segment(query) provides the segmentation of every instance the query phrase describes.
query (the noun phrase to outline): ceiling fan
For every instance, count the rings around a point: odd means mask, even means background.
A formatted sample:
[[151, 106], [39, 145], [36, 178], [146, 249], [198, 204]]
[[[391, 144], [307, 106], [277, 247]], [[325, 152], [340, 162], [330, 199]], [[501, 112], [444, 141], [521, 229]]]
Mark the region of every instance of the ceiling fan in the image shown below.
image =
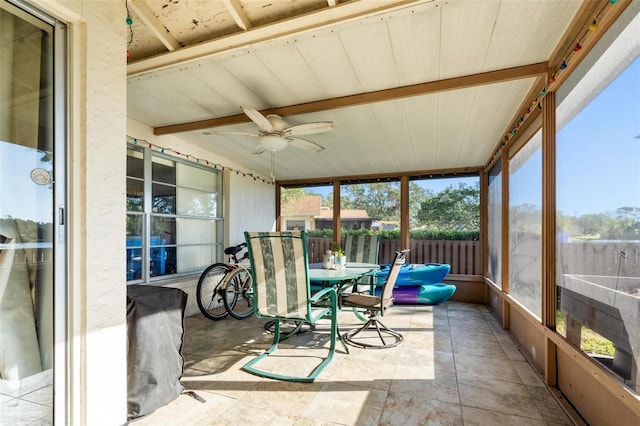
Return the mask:
[[253, 154], [260, 154], [266, 151], [275, 152], [285, 149], [289, 145], [299, 149], [316, 152], [324, 151], [324, 147], [314, 142], [299, 137], [297, 136], [319, 133], [329, 131], [335, 129], [335, 124], [330, 121], [325, 121], [313, 122], [290, 126], [286, 123], [282, 117], [276, 114], [272, 114], [264, 115], [254, 108], [246, 106], [241, 106], [242, 111], [258, 126], [259, 133], [233, 133], [236, 134], [244, 134], [260, 138], [258, 144], [252, 151]]

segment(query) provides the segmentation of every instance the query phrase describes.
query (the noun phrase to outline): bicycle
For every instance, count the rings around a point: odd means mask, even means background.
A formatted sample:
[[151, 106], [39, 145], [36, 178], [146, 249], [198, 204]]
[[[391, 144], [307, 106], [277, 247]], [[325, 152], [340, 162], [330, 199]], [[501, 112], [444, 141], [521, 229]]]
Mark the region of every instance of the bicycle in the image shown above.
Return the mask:
[[242, 264], [249, 256], [247, 250], [240, 259], [237, 254], [247, 247], [245, 242], [235, 246], [227, 247], [224, 252], [230, 259], [230, 263], [215, 263], [206, 268], [199, 278], [196, 291], [196, 296], [198, 307], [204, 316], [213, 320], [224, 319], [228, 314], [237, 319], [243, 319], [249, 317], [254, 311], [252, 281], [250, 271]]

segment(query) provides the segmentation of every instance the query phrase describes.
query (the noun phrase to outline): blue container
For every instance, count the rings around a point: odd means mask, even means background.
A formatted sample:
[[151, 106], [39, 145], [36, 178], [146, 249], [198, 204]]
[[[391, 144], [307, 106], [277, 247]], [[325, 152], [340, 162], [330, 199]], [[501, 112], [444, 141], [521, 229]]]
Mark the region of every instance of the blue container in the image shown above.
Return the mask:
[[[406, 264], [402, 265], [396, 282], [395, 287], [415, 287], [427, 284], [431, 284], [440, 283], [450, 271], [450, 264], [428, 263], [426, 264]], [[382, 286], [386, 280], [388, 276], [390, 268], [390, 264], [385, 265], [381, 265], [381, 269], [375, 273], [375, 282], [377, 286]]]

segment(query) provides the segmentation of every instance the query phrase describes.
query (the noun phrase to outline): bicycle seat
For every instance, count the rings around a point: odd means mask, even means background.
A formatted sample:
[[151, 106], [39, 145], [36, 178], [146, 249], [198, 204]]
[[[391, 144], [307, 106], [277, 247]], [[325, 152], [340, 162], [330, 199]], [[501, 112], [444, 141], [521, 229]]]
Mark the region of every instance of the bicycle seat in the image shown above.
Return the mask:
[[225, 254], [228, 255], [234, 255], [241, 251], [243, 249], [244, 245], [245, 244], [240, 244], [240, 245], [229, 247], [227, 247], [224, 251]]

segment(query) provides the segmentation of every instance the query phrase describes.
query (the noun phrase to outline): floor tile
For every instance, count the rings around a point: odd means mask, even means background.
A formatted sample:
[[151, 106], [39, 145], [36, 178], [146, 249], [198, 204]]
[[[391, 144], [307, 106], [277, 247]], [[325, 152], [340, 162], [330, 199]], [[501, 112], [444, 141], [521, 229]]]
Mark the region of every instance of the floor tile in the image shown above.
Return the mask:
[[466, 426], [492, 426], [496, 425], [505, 426], [546, 426], [547, 424], [543, 420], [533, 419], [512, 414], [508, 414], [471, 407], [463, 406], [462, 409], [464, 424]]
[[303, 414], [304, 416], [347, 425], [376, 425], [379, 421], [387, 394], [387, 392], [375, 389], [370, 389], [360, 386], [334, 382], [327, 382]]
[[[229, 317], [219, 321], [211, 321], [200, 315], [185, 318], [185, 333], [183, 351], [185, 366], [182, 381], [187, 392], [149, 415], [131, 422], [131, 426], [161, 425], [166, 426], [232, 425], [237, 426], [277, 425], [317, 426], [374, 425], [526, 425], [571, 425], [570, 421], [535, 371], [522, 355], [507, 331], [503, 330], [485, 306], [460, 303], [447, 303], [435, 306], [395, 305], [384, 315], [383, 323], [403, 333], [404, 340], [398, 347], [375, 350], [349, 346], [349, 355], [338, 342], [333, 359], [313, 383], [292, 383], [262, 378], [243, 371], [242, 366], [268, 348], [274, 337], [263, 328], [266, 320], [252, 317], [239, 321]], [[287, 372], [310, 371], [327, 352], [329, 323], [322, 320], [312, 334], [308, 329], [281, 344], [277, 356], [268, 357], [260, 368]], [[50, 376], [42, 375], [40, 386], [27, 382], [21, 387], [6, 383], [0, 387], [2, 419], [13, 415], [24, 407], [44, 407], [26, 399], [47, 403], [46, 391], [40, 395], [36, 389], [51, 385]], [[350, 310], [339, 312], [340, 332], [345, 332], [363, 324]], [[46, 414], [34, 412], [23, 424], [47, 424]], [[12, 399], [11, 394], [25, 394], [22, 401]]]
[[462, 405], [469, 406], [502, 413], [517, 415], [538, 420], [544, 420], [538, 410], [534, 401], [525, 385], [503, 381], [468, 377], [458, 375], [458, 384], [460, 396], [460, 401]]
[[392, 394], [387, 398], [379, 424], [392, 426], [401, 425], [463, 425], [462, 413], [459, 405], [436, 400], [426, 399], [417, 394], [413, 395], [403, 394]]
[[473, 355], [461, 353], [454, 354], [455, 362], [455, 368], [456, 372], [459, 377], [471, 377], [483, 379], [488, 379], [506, 381], [517, 383], [522, 383], [521, 379], [510, 360], [501, 358]]

